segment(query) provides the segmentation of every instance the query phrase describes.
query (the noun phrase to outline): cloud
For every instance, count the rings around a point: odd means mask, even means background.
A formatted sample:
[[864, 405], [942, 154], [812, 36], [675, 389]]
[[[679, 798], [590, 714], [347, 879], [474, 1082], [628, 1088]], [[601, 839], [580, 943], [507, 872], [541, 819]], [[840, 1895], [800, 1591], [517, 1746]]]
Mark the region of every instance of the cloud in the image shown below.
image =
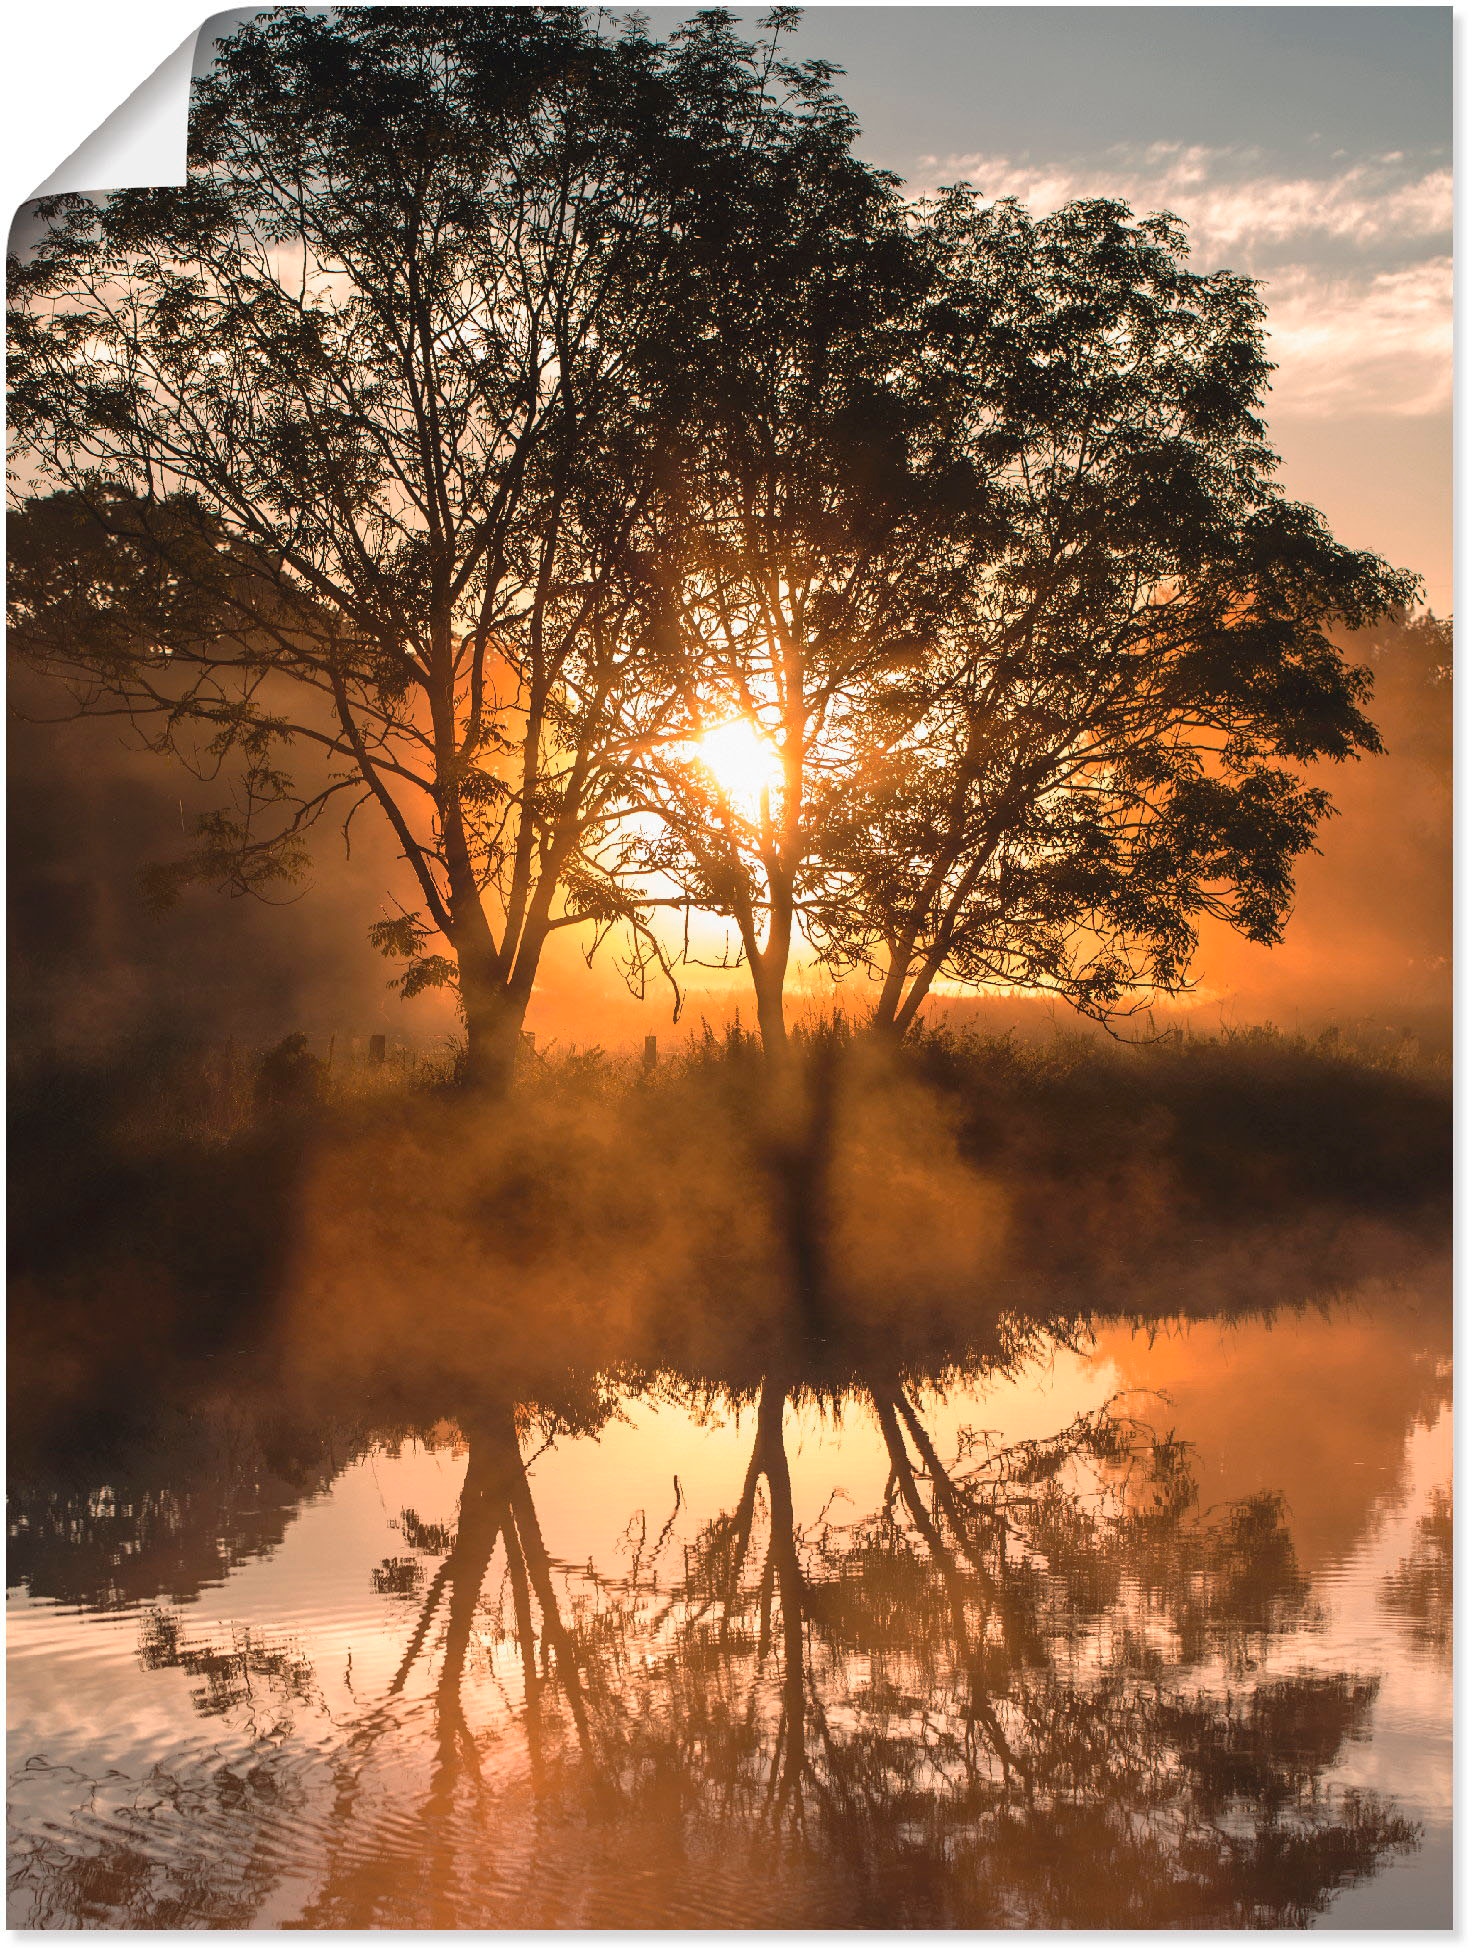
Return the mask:
[[1452, 260], [1442, 256], [1404, 269], [1360, 278], [1334, 278], [1311, 266], [1289, 267], [1266, 280], [1270, 349], [1279, 369], [1273, 380], [1274, 403], [1284, 411], [1323, 418], [1351, 410], [1411, 415], [1448, 411], [1452, 401]]
[[1273, 386], [1274, 411], [1320, 418], [1352, 411], [1415, 415], [1446, 411], [1451, 401], [1452, 287], [1450, 248], [1452, 173], [1437, 157], [1417, 161], [1400, 152], [1342, 163], [1335, 173], [1315, 177], [1274, 170], [1259, 150], [1162, 143], [1112, 148], [1097, 158], [1041, 165], [983, 153], [921, 158], [911, 180], [918, 189], [967, 180], [988, 197], [1013, 197], [1038, 214], [1077, 198], [1109, 196], [1142, 211], [1171, 210], [1189, 225], [1194, 261], [1212, 269], [1224, 264], [1263, 281], [1273, 358], [1279, 363]]
[[1282, 175], [1265, 170], [1260, 151], [1156, 143], [1138, 148], [1115, 147], [1097, 160], [1043, 166], [980, 154], [920, 158], [917, 179], [927, 187], [968, 179], [987, 196], [1013, 196], [1035, 210], [1051, 209], [1076, 197], [1115, 196], [1142, 210], [1170, 209], [1188, 221], [1199, 250], [1208, 257], [1223, 249], [1252, 262], [1267, 250], [1290, 246], [1300, 253], [1309, 243], [1348, 245], [1364, 253], [1449, 240], [1452, 217], [1452, 171], [1440, 163], [1418, 169], [1399, 153], [1351, 164], [1328, 176]]

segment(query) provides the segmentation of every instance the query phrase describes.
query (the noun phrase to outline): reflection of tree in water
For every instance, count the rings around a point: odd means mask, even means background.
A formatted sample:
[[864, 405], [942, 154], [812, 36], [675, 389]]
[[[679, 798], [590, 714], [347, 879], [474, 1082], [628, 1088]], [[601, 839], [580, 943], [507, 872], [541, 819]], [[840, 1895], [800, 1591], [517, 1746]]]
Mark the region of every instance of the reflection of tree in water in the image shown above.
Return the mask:
[[242, 1710], [254, 1740], [274, 1739], [290, 1732], [292, 1701], [318, 1705], [320, 1698], [312, 1665], [294, 1640], [237, 1624], [230, 1627], [228, 1645], [190, 1636], [177, 1612], [155, 1606], [145, 1616], [139, 1651], [145, 1669], [179, 1668], [202, 1684], [193, 1690], [194, 1706], [202, 1715], [223, 1717]]
[[362, 1448], [364, 1429], [328, 1418], [306, 1422], [281, 1415], [238, 1415], [221, 1406], [182, 1415], [161, 1410], [144, 1438], [111, 1461], [107, 1482], [88, 1481], [89, 1458], [75, 1460], [72, 1482], [19, 1468], [8, 1485], [8, 1579], [36, 1596], [89, 1607], [120, 1608], [164, 1593], [179, 1601], [193, 1600], [203, 1588], [221, 1583], [236, 1565], [274, 1553], [302, 1502], [325, 1489]]
[[293, 1740], [303, 1720], [327, 1715], [314, 1669], [295, 1638], [232, 1622], [214, 1636], [193, 1631], [174, 1608], [154, 1605], [142, 1613], [138, 1657], [148, 1671], [179, 1670], [199, 1684], [190, 1691], [197, 1714], [229, 1726], [230, 1742], [201, 1762], [192, 1756], [152, 1770], [141, 1783], [111, 1770], [98, 1779], [34, 1756], [12, 1778], [12, 1805], [25, 1804], [26, 1826], [11, 1837], [8, 1922], [27, 1928], [125, 1925], [153, 1929], [242, 1928], [251, 1924], [292, 1856], [300, 1852], [310, 1803], [309, 1762]]
[[[893, 1379], [868, 1384], [891, 1466], [883, 1509], [853, 1526], [795, 1527], [777, 1383], [764, 1388], [748, 1481], [732, 1515], [710, 1529], [678, 1604], [664, 1684], [641, 1691], [630, 1754], [648, 1776], [682, 1782], [687, 1822], [718, 1788], [722, 1819], [770, 1826], [774, 1843], [841, 1878], [851, 1923], [1088, 1925], [1300, 1923], [1337, 1887], [1411, 1842], [1409, 1828], [1372, 1801], [1330, 1795], [1322, 1781], [1347, 1736], [1364, 1725], [1375, 1688], [1345, 1676], [1302, 1677], [1214, 1691], [1187, 1681], [1210, 1650], [1238, 1677], [1280, 1631], [1303, 1620], [1307, 1597], [1277, 1505], [1267, 1498], [1202, 1518], [1194, 1513], [1182, 1453], [1113, 1411], [1079, 1419], [1051, 1443], [980, 1449], [962, 1468], [945, 1469], [906, 1390]], [[765, 1489], [765, 1540], [752, 1549]]]
[[215, 1401], [182, 1409], [156, 1403], [112, 1442], [102, 1481], [87, 1482], [94, 1455], [86, 1443], [52, 1476], [22, 1454], [8, 1490], [9, 1580], [41, 1599], [112, 1612], [143, 1605], [138, 1657], [148, 1669], [179, 1669], [197, 1682], [193, 1703], [227, 1737], [218, 1753], [182, 1756], [139, 1781], [110, 1771], [99, 1779], [47, 1757], [28, 1757], [11, 1776], [13, 1822], [9, 1853], [9, 1921], [13, 1926], [58, 1928], [124, 1924], [140, 1928], [243, 1927], [251, 1922], [303, 1840], [301, 1826], [310, 1801], [301, 1755], [290, 1743], [307, 1711], [323, 1707], [310, 1665], [294, 1639], [232, 1624], [217, 1636], [203, 1636], [158, 1596], [183, 1604], [224, 1581], [234, 1567], [274, 1553], [303, 1503], [329, 1486], [365, 1443], [364, 1426], [321, 1415], [304, 1418]]
[[[467, 1468], [453, 1540], [403, 1521], [406, 1554], [383, 1563], [374, 1582], [413, 1605], [400, 1662], [384, 1700], [349, 1727], [314, 1803], [305, 1861], [316, 1892], [300, 1916], [310, 1926], [741, 1922], [895, 1925], [1280, 1925], [1305, 1923], [1339, 1887], [1414, 1845], [1414, 1830], [1378, 1801], [1327, 1783], [1345, 1742], [1366, 1727], [1376, 1686], [1351, 1675], [1257, 1672], [1280, 1635], [1315, 1618], [1277, 1500], [1267, 1496], [1200, 1513], [1185, 1451], [1115, 1405], [1076, 1420], [1051, 1441], [1010, 1445], [964, 1431], [955, 1463], [943, 1463], [910, 1386], [871, 1374], [859, 1393], [878, 1420], [890, 1472], [879, 1510], [841, 1523], [834, 1501], [814, 1524], [799, 1524], [782, 1422], [790, 1393], [777, 1378], [760, 1388], [750, 1460], [734, 1505], [690, 1539], [669, 1523], [635, 1526], [619, 1578], [560, 1567], [547, 1552], [527, 1473], [528, 1425], [504, 1404], [466, 1418]], [[201, 1706], [241, 1714], [241, 1683], [310, 1688], [286, 1650], [195, 1646], [157, 1617], [145, 1642], [203, 1677]], [[121, 1897], [112, 1916], [152, 1923]]]
[[[473, 1863], [488, 1826], [501, 1842], [497, 1899], [518, 1888], [525, 1922], [550, 1901], [506, 1842], [507, 1809], [486, 1786], [465, 1706], [469, 1648], [477, 1628], [517, 1650], [532, 1828], [586, 1854], [637, 1855], [665, 1896], [737, 1858], [783, 1880], [799, 1919], [858, 1924], [1301, 1925], [1340, 1887], [1414, 1844], [1414, 1830], [1378, 1801], [1325, 1786], [1345, 1741], [1366, 1728], [1376, 1686], [1346, 1674], [1249, 1679], [1278, 1636], [1315, 1618], [1277, 1500], [1267, 1496], [1200, 1514], [1184, 1453], [1115, 1406], [1077, 1420], [1051, 1441], [1002, 1447], [968, 1433], [957, 1465], [943, 1465], [909, 1390], [893, 1378], [866, 1384], [891, 1466], [882, 1508], [857, 1523], [798, 1525], [782, 1423], [788, 1392], [770, 1379], [760, 1391], [750, 1463], [735, 1507], [703, 1528], [672, 1577], [674, 1513], [653, 1548], [641, 1523], [622, 1580], [558, 1573], [546, 1552], [509, 1413], [474, 1426], [457, 1540], [427, 1587], [395, 1688], [423, 1653], [437, 1612], [445, 1639], [434, 1695], [436, 1762], [411, 1845], [373, 1860], [349, 1832], [363, 1769], [342, 1772], [333, 1867], [305, 1921], [315, 1925], [474, 1922], [488, 1903]], [[505, 1553], [499, 1585], [485, 1586], [498, 1541]], [[554, 1903], [536, 1922], [578, 1922]]]
[[1452, 1647], [1452, 1600], [1453, 1508], [1451, 1484], [1432, 1489], [1425, 1514], [1418, 1520], [1412, 1550], [1383, 1582], [1382, 1595], [1385, 1604], [1402, 1619], [1412, 1642], [1448, 1658]]
[[46, 1811], [49, 1825], [33, 1819], [27, 1836], [12, 1838], [8, 1882], [8, 1924], [22, 1928], [244, 1929], [253, 1924], [299, 1844], [308, 1799], [303, 1787], [271, 1752], [248, 1766], [215, 1765], [189, 1774], [156, 1768], [141, 1783], [111, 1773], [99, 1782], [71, 1768], [34, 1758], [20, 1773], [30, 1809]]
[[[427, 1584], [385, 1703], [360, 1721], [337, 1759], [325, 1875], [301, 1922], [318, 1927], [392, 1924], [407, 1917], [432, 1928], [477, 1922], [466, 1910], [465, 1872], [484, 1846], [491, 1801], [483, 1773], [483, 1740], [471, 1728], [464, 1697], [474, 1648], [483, 1632], [515, 1648], [520, 1682], [520, 1713], [531, 1792], [535, 1798], [564, 1752], [570, 1749], [596, 1799], [604, 1787], [594, 1714], [609, 1701], [593, 1649], [565, 1618], [556, 1574], [535, 1510], [523, 1448], [529, 1420], [504, 1404], [484, 1406], [464, 1421], [469, 1450], [455, 1533]], [[373, 1783], [375, 1752], [403, 1729], [400, 1705], [416, 1667], [430, 1657], [437, 1627], [440, 1658], [432, 1696], [432, 1758], [427, 1787], [407, 1828], [400, 1809], [386, 1825]], [[445, 1541], [407, 1511], [399, 1522], [407, 1544], [431, 1552]], [[554, 1416], [548, 1427], [567, 1434], [597, 1428], [607, 1413], [595, 1409], [582, 1417]], [[500, 1578], [491, 1586], [487, 1579], [499, 1547]], [[408, 1585], [399, 1559], [398, 1583]], [[387, 1793], [398, 1802], [399, 1784]]]

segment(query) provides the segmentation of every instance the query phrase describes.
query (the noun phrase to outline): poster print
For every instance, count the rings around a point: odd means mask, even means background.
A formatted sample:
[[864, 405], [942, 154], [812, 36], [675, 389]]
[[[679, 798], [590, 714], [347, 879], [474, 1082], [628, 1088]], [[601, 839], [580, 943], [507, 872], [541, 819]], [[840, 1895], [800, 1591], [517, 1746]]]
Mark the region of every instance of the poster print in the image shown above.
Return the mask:
[[1444, 9], [778, 9], [769, 13], [392, 6], [234, 12], [200, 33], [182, 182], [89, 186], [21, 209], [10, 261], [10, 1920], [28, 1928], [1428, 1928], [1450, 1924], [1449, 585], [1449, 15]]

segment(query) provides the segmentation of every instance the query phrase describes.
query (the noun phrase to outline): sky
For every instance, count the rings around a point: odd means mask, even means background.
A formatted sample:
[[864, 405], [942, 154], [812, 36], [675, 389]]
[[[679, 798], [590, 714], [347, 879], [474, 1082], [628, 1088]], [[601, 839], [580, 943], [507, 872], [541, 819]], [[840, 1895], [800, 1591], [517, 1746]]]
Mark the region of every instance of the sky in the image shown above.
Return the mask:
[[[1452, 613], [1452, 8], [1444, 7], [816, 6], [806, 8], [791, 45], [796, 56], [836, 63], [839, 91], [859, 116], [859, 152], [921, 192], [961, 179], [1044, 212], [1076, 196], [1111, 196], [1144, 210], [1168, 209], [1188, 222], [1196, 264], [1261, 279], [1276, 366], [1267, 418], [1287, 492], [1322, 509], [1339, 539], [1417, 571], [1436, 615]], [[206, 66], [215, 40], [255, 10], [216, 15], [200, 35], [195, 66]], [[662, 38], [695, 12], [694, 6], [643, 9], [652, 34]], [[736, 8], [735, 16], [755, 38], [766, 9]]]
[[[1140, 210], [1169, 209], [1187, 221], [1200, 268], [1228, 268], [1262, 280], [1276, 371], [1267, 417], [1288, 492], [1322, 508], [1342, 542], [1373, 550], [1422, 574], [1433, 611], [1451, 612], [1452, 10], [1448, 7], [817, 7], [808, 8], [793, 44], [799, 55], [834, 61], [846, 71], [837, 85], [862, 124], [859, 152], [920, 190], [962, 180], [1045, 211], [1075, 196], [1117, 196]], [[651, 8], [650, 31], [667, 34], [687, 10]]]
[[[919, 190], [962, 179], [1044, 210], [1078, 194], [1119, 196], [1141, 210], [1170, 208], [1189, 223], [1197, 263], [1262, 279], [1277, 370], [1267, 412], [1287, 491], [1322, 508], [1340, 539], [1420, 572], [1435, 612], [1451, 612], [1451, 9], [1374, 7], [1136, 8], [810, 7], [793, 41], [796, 54], [839, 64], [838, 88], [860, 118], [859, 151]], [[12, 747], [13, 803], [37, 809], [18, 856], [28, 864], [19, 907], [45, 997], [70, 997], [78, 1035], [118, 1033], [162, 1016], [192, 1032], [265, 1040], [301, 1026], [318, 1038], [383, 1030], [424, 1044], [455, 1029], [443, 994], [401, 1005], [364, 936], [398, 871], [389, 844], [360, 843], [348, 870], [324, 835], [310, 893], [282, 910], [195, 896], [161, 925], [134, 913], [136, 864], [160, 856], [185, 818], [188, 784], [154, 762], [121, 755], [111, 729], [93, 725]], [[1245, 1021], [1374, 1010], [1410, 1012], [1444, 987], [1449, 799], [1443, 769], [1398, 751], [1419, 721], [1406, 696], [1381, 686], [1390, 756], [1327, 780], [1344, 811], [1300, 872], [1300, 906], [1281, 950], [1212, 945], [1205, 977]], [[544, 966], [531, 1018], [540, 1036], [624, 1044], [651, 1030], [670, 1037], [667, 997], [634, 1007], [607, 961], [592, 978], [565, 937]], [[689, 1023], [745, 987], [745, 974], [690, 971]], [[48, 783], [69, 782], [71, 821], [48, 824]], [[669, 33], [691, 9], [652, 8], [653, 33]], [[52, 980], [68, 960], [94, 972], [85, 985]], [[821, 1006], [830, 992], [817, 973], [794, 986]], [[237, 18], [218, 16], [201, 36], [200, 56]]]
[[[839, 91], [859, 116], [859, 152], [919, 192], [965, 179], [985, 193], [1015, 196], [1040, 213], [1077, 196], [1116, 196], [1142, 211], [1167, 208], [1188, 222], [1196, 264], [1261, 279], [1276, 365], [1267, 419], [1287, 492], [1322, 509], [1339, 539], [1421, 574], [1429, 607], [1440, 616], [1452, 613], [1452, 8], [1409, 6], [816, 6], [806, 8], [791, 45], [797, 56], [836, 63]], [[643, 9], [654, 36], [670, 34], [695, 7]], [[253, 10], [220, 15], [201, 36], [196, 65], [206, 62], [215, 38]], [[754, 37], [766, 9], [735, 8]]]

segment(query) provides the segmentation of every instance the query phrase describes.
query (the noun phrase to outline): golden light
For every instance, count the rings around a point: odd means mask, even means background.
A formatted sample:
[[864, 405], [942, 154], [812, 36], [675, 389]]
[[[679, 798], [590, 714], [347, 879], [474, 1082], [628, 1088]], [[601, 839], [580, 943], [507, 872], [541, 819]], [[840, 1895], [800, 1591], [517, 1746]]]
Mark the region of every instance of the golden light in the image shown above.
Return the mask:
[[739, 717], [705, 732], [693, 747], [697, 759], [713, 778], [720, 792], [736, 810], [749, 816], [757, 811], [764, 791], [775, 796], [782, 786], [782, 764], [773, 744], [752, 721]]

